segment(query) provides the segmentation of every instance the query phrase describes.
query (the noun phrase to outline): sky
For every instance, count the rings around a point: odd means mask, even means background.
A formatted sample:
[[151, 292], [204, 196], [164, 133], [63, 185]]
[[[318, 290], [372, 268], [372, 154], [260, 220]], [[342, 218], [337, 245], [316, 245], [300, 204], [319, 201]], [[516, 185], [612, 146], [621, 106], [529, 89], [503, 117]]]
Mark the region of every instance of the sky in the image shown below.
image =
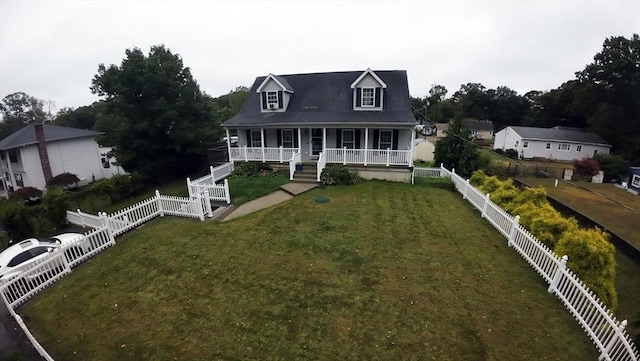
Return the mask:
[[600, 1], [258, 1], [60, 1], [0, 0], [0, 98], [21, 91], [37, 98], [54, 102], [57, 109], [87, 105], [100, 99], [88, 89], [99, 65], [120, 64], [125, 57], [125, 50], [137, 47], [147, 54], [151, 46], [162, 44], [181, 57], [204, 92], [216, 98], [239, 86], [250, 86], [257, 76], [339, 71], [378, 70], [407, 70], [410, 95], [423, 98], [434, 84], [444, 85], [451, 96], [462, 84], [477, 82], [490, 89], [505, 85], [521, 94], [531, 90], [550, 90], [575, 77], [575, 73], [591, 62], [607, 37], [622, 36], [629, 38], [640, 31], [640, 0]]

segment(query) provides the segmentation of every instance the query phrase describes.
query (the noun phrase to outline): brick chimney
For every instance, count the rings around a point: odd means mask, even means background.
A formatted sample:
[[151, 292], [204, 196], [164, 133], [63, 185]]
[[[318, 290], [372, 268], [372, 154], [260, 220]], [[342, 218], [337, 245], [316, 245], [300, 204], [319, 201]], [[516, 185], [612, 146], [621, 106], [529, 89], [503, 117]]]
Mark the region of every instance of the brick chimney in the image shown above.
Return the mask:
[[46, 143], [43, 126], [42, 124], [36, 124], [34, 128], [37, 141], [38, 141], [38, 151], [45, 181], [45, 183], [49, 181], [53, 176], [51, 169], [47, 150]]

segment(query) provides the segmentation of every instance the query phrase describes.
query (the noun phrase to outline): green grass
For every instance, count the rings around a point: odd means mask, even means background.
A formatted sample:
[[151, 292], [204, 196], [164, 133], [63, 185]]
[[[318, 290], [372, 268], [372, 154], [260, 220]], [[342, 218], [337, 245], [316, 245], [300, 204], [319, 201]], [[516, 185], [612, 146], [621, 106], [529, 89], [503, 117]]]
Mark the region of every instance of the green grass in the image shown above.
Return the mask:
[[[56, 360], [499, 360], [592, 360], [598, 357], [588, 338], [557, 299], [547, 293], [545, 283], [457, 193], [438, 188], [385, 182], [369, 182], [356, 186], [315, 189], [280, 205], [227, 222], [198, 222], [175, 218], [157, 219], [119, 238], [117, 245], [94, 258], [26, 304], [21, 311], [31, 330]], [[314, 203], [314, 197], [327, 196], [329, 203]]]
[[277, 176], [254, 176], [252, 177], [233, 177], [229, 178], [229, 185], [232, 201], [235, 205], [239, 205], [268, 194], [278, 190], [280, 187], [288, 182], [287, 177]]
[[[595, 184], [587, 182], [575, 182], [569, 183], [560, 181], [557, 187], [553, 187], [554, 179], [526, 178], [517, 178], [529, 186], [543, 186], [550, 197], [591, 219], [613, 233], [640, 248], [640, 225], [638, 221], [640, 217], [640, 198], [624, 190], [615, 187], [611, 184]], [[615, 313], [620, 319], [635, 320], [640, 320], [640, 268], [639, 264], [617, 250], [616, 255], [617, 267], [615, 284], [618, 295], [619, 305]]]

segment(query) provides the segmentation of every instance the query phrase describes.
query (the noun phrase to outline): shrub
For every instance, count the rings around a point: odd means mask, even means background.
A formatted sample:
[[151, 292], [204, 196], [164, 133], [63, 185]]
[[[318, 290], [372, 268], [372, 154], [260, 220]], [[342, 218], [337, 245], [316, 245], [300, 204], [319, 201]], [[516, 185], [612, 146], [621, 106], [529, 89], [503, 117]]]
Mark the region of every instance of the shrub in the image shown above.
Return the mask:
[[615, 249], [613, 245], [608, 241], [608, 235], [603, 231], [597, 228], [591, 229], [582, 229], [576, 228], [564, 234], [558, 242], [555, 252], [559, 255], [567, 255], [569, 259], [567, 265], [600, 299], [604, 303], [613, 311], [617, 306], [617, 295], [614, 287], [615, 271], [616, 264], [614, 255]]
[[505, 153], [505, 151], [503, 149], [499, 148], [497, 149], [492, 150], [497, 154], [502, 155], [506, 154]]
[[24, 187], [9, 193], [9, 197], [10, 199], [19, 200], [28, 200], [32, 198], [37, 198], [41, 197], [42, 193], [42, 191], [36, 188], [32, 187]]
[[246, 162], [244, 163], [240, 163], [235, 166], [234, 170], [232, 175], [242, 177], [247, 177], [260, 175], [260, 170], [259, 163], [253, 162]]
[[328, 185], [351, 185], [360, 183], [364, 180], [354, 171], [350, 171], [346, 166], [342, 165], [330, 165], [323, 170], [321, 174], [321, 183]]
[[28, 237], [32, 237], [36, 227], [34, 221], [40, 214], [42, 210], [40, 206], [34, 207], [27, 207], [23, 205], [16, 204], [12, 204], [4, 210], [2, 217], [2, 222], [6, 231], [14, 241], [18, 241]]
[[43, 204], [46, 211], [47, 218], [57, 226], [63, 225], [67, 223], [66, 216], [66, 212], [70, 207], [70, 200], [71, 198], [67, 191], [65, 191], [59, 188], [50, 188], [45, 194], [43, 198]]
[[488, 175], [492, 176], [496, 176], [500, 178], [504, 178], [507, 177], [508, 166], [503, 162], [501, 161], [490, 161], [484, 168], [483, 166], [483, 171]]
[[74, 174], [66, 172], [67, 173], [62, 173], [50, 179], [47, 183], [47, 187], [53, 187], [51, 186], [62, 187], [72, 185], [73, 185], [80, 181], [80, 179]]
[[590, 180], [592, 176], [594, 176], [598, 174], [600, 170], [598, 163], [595, 159], [584, 157], [586, 158], [578, 159], [574, 160], [573, 163], [575, 170], [574, 174], [580, 179], [585, 180]]
[[508, 149], [504, 151], [504, 155], [509, 158], [516, 159], [518, 159], [518, 154], [517, 150], [513, 149]]
[[620, 178], [627, 173], [628, 169], [628, 163], [625, 159], [618, 155], [613, 154], [609, 154], [599, 153], [594, 158], [597, 162], [600, 168], [604, 173], [604, 180], [608, 182], [612, 180]]

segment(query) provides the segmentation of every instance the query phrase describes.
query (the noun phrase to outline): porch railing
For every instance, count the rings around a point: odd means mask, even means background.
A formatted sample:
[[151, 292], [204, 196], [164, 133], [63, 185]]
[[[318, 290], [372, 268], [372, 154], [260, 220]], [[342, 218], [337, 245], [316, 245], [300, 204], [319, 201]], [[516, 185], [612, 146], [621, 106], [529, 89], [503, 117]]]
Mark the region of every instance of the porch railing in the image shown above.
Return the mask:
[[395, 165], [410, 166], [411, 152], [410, 150], [394, 150], [388, 149], [384, 150], [378, 149], [371, 149], [367, 150], [363, 149], [331, 148], [327, 148], [325, 152], [327, 156], [327, 163], [358, 164], [369, 165], [367, 164], [384, 165], [388, 166]]
[[298, 150], [296, 148], [272, 147], [252, 147], [242, 146], [235, 148], [236, 147], [230, 149], [229, 159], [231, 162], [235, 161], [239, 161], [250, 162], [248, 161], [277, 162], [284, 163], [290, 160], [294, 152]]
[[321, 180], [321, 174], [324, 168], [326, 167], [327, 159], [326, 153], [322, 152], [320, 152], [319, 157], [317, 163], [317, 181], [320, 182]]
[[301, 163], [301, 155], [299, 152], [295, 152], [292, 156], [289, 162], [290, 174], [290, 180], [293, 180], [294, 174], [296, 169], [296, 165]]

